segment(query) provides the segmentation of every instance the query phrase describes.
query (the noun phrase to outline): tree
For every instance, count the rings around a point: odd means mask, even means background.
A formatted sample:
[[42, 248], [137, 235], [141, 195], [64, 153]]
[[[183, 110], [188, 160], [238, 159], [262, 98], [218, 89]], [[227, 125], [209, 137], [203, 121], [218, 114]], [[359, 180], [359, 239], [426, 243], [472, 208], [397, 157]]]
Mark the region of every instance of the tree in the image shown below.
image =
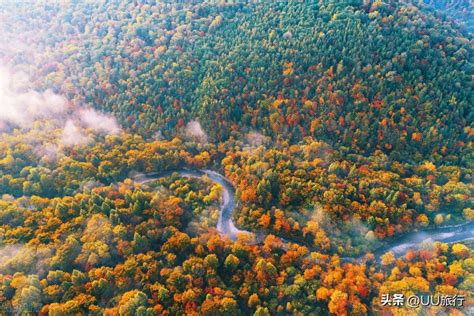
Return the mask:
[[148, 299], [146, 294], [140, 291], [136, 290], [132, 290], [123, 294], [118, 305], [119, 307], [118, 312], [119, 310], [119, 315], [123, 316], [134, 315], [137, 310], [141, 307], [146, 307], [147, 303], [147, 299]]
[[337, 315], [348, 315], [347, 307], [348, 301], [348, 297], [347, 293], [342, 292], [338, 290], [335, 290], [332, 294], [330, 298], [328, 306], [330, 313]]
[[457, 243], [452, 246], [452, 254], [458, 258], [461, 259], [467, 258], [469, 257], [470, 251], [468, 247], [462, 244], [459, 244]]
[[238, 266], [240, 262], [240, 261], [237, 257], [232, 254], [228, 255], [224, 262], [224, 266], [230, 271], [231, 271], [235, 270]]
[[255, 293], [253, 293], [249, 298], [247, 304], [249, 308], [254, 308], [261, 303], [261, 302], [258, 295]]
[[387, 266], [392, 265], [395, 261], [395, 257], [393, 253], [394, 252], [388, 252], [381, 256], [381, 263], [383, 266]]

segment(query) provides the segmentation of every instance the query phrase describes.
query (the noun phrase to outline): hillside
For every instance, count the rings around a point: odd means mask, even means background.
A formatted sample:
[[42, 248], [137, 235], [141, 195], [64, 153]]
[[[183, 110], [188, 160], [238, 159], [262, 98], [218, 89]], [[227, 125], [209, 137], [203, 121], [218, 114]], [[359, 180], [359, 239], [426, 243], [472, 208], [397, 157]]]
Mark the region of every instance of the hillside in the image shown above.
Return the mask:
[[474, 3], [469, 0], [424, 0], [425, 3], [433, 7], [438, 10], [443, 14], [454, 20], [460, 27], [471, 34], [471, 36], [474, 31]]
[[28, 49], [16, 54], [11, 64], [34, 64], [27, 68], [38, 81], [38, 87], [51, 88], [78, 103], [84, 102], [115, 114], [123, 126], [149, 137], [158, 131], [167, 138], [177, 134], [192, 119], [198, 119], [213, 141], [222, 141], [254, 130], [275, 140], [281, 136], [296, 142], [307, 136], [312, 136], [356, 153], [370, 154], [379, 149], [397, 160], [418, 160], [429, 157], [441, 162], [465, 163], [460, 157], [470, 154], [469, 136], [472, 119], [472, 44], [446, 21], [442, 21], [428, 12], [397, 2], [365, 4], [361, 1], [332, 2], [326, 1], [311, 5], [283, 4], [222, 5], [190, 4], [173, 5], [145, 0], [141, 4], [113, 1], [109, 2], [73, 2], [67, 5], [52, 4], [44, 7], [9, 4], [16, 13], [16, 20], [3, 15], [3, 31], [10, 34], [7, 47], [15, 54], [15, 47], [28, 42]]
[[[474, 251], [472, 247], [474, 211], [473, 37], [459, 19], [471, 15], [467, 1], [324, 0], [311, 2], [264, 1], [251, 3], [139, 0], [0, 1], [0, 313], [52, 315], [421, 315], [469, 315], [474, 305]], [[384, 297], [409, 296], [458, 297], [454, 305], [396, 306], [384, 303]]]

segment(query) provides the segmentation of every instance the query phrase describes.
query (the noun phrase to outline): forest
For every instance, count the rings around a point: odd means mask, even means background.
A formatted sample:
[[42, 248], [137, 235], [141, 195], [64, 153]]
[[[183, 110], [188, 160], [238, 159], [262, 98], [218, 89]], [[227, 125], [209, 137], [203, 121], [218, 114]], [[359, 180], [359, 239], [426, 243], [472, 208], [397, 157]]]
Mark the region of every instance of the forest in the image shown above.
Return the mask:
[[[165, 1], [151, 0], [0, 1], [0, 314], [33, 315], [470, 315], [474, 307], [474, 239], [445, 242], [427, 238], [401, 255], [387, 249], [407, 234], [468, 225], [474, 221], [474, 136], [472, 4], [467, 1], [322, 0], [309, 2]], [[238, 228], [236, 239], [218, 230], [227, 191], [208, 176], [184, 177], [179, 170], [212, 170], [223, 176], [235, 190], [231, 221]], [[384, 295], [458, 295], [465, 299], [463, 306], [387, 306], [380, 299]]]

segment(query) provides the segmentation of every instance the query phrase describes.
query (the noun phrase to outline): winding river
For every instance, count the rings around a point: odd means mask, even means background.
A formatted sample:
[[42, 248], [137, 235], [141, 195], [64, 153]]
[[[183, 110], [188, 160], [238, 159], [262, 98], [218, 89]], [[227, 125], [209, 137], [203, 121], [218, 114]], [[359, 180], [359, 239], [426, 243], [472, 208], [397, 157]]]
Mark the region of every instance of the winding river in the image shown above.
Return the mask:
[[250, 234], [250, 232], [243, 230], [239, 230], [235, 225], [232, 218], [233, 212], [236, 206], [235, 191], [230, 181], [220, 174], [214, 171], [208, 170], [187, 170], [183, 169], [178, 171], [161, 173], [147, 173], [144, 177], [136, 179], [139, 183], [144, 184], [172, 174], [172, 173], [176, 173], [183, 177], [192, 178], [200, 178], [205, 174], [212, 181], [220, 185], [223, 189], [222, 198], [217, 225], [217, 229], [220, 234], [226, 236], [235, 241], [239, 234]]
[[375, 257], [378, 258], [385, 253], [390, 251], [393, 252], [396, 257], [402, 256], [410, 250], [418, 249], [424, 244], [429, 244], [437, 241], [445, 243], [453, 243], [474, 240], [474, 221], [471, 221], [466, 224], [447, 226], [411, 232], [404, 235], [400, 236], [395, 239], [388, 242], [387, 245], [381, 247], [374, 251]]
[[[426, 242], [431, 243], [437, 241], [447, 243], [451, 243], [474, 240], [474, 221], [471, 221], [466, 224], [447, 226], [411, 232], [390, 241], [386, 245], [381, 247], [374, 251], [375, 258], [379, 258], [384, 253], [391, 251], [398, 257], [404, 255], [408, 250], [417, 249]], [[208, 170], [183, 170], [173, 171], [183, 177], [194, 178], [200, 178], [205, 175], [212, 181], [220, 185], [223, 189], [222, 198], [217, 227], [218, 232], [222, 235], [226, 236], [235, 241], [239, 234], [250, 234], [250, 232], [243, 230], [239, 230], [235, 225], [232, 219], [232, 216], [236, 206], [235, 191], [230, 181], [220, 174], [214, 171]], [[174, 172], [167, 172], [165, 173], [150, 173], [135, 179], [138, 183], [144, 184], [172, 174]], [[361, 258], [342, 258], [345, 260], [356, 260]]]

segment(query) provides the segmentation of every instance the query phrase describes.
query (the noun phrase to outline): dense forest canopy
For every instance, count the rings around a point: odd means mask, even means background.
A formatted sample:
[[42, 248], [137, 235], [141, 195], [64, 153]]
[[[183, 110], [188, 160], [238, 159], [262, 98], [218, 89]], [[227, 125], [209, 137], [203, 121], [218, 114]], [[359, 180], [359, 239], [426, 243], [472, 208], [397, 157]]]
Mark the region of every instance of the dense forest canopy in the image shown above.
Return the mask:
[[440, 11], [440, 13], [455, 21], [461, 28], [461, 30], [465, 31], [471, 34], [471, 36], [474, 31], [474, 3], [469, 0], [424, 0], [425, 3]]
[[442, 162], [465, 163], [462, 157], [469, 157], [470, 148], [466, 147], [472, 122], [472, 43], [448, 20], [442, 20], [418, 7], [399, 2], [321, 1], [302, 6], [296, 3], [210, 4], [175, 4], [153, 1], [103, 1], [91, 2], [73, 1], [39, 6], [11, 3], [8, 9], [15, 12], [15, 19], [8, 18], [8, 11], [4, 11], [3, 34], [7, 34], [5, 56], [15, 64], [26, 64], [41, 88], [52, 88], [77, 103], [86, 103], [115, 114], [124, 126], [149, 138], [158, 130], [167, 137], [174, 136], [190, 119], [198, 119], [214, 141], [222, 141], [245, 132], [256, 130], [274, 139], [281, 135], [296, 142], [309, 135], [357, 153], [369, 154], [379, 149], [397, 160], [419, 160], [428, 156]]
[[[369, 314], [410, 315], [429, 313], [468, 315], [473, 305], [474, 263], [472, 240], [450, 244], [425, 240], [420, 247], [397, 257], [391, 252], [378, 256], [373, 253], [409, 232], [474, 221], [473, 148], [473, 71], [472, 4], [468, 1], [323, 0], [306, 2], [178, 2], [149, 0], [109, 1], [0, 1], [0, 312], [41, 312], [53, 315], [89, 314], [94, 315], [322, 315], [365, 315]], [[224, 175], [235, 189], [236, 208], [232, 218], [236, 226], [251, 233], [234, 241], [216, 231], [224, 189], [205, 176], [192, 180], [172, 171], [185, 169], [213, 169]], [[398, 293], [424, 295], [459, 295], [465, 298], [464, 306], [400, 308], [381, 305], [381, 295]], [[149, 173], [166, 174], [146, 184], [136, 180]]]

